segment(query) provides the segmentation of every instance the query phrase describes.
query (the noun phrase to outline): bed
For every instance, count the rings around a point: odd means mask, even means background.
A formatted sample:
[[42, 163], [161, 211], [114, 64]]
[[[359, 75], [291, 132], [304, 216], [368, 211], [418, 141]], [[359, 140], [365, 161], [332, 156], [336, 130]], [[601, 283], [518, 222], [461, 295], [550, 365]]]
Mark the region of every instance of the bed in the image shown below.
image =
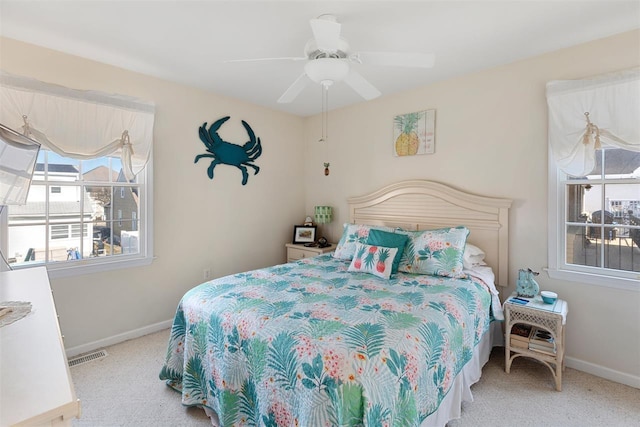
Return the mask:
[[[182, 395], [182, 404], [202, 406], [216, 426], [360, 426], [402, 425], [441, 426], [460, 415], [461, 402], [471, 400], [470, 386], [477, 381], [500, 332], [501, 309], [496, 286], [507, 284], [508, 212], [511, 201], [466, 193], [440, 183], [416, 180], [395, 183], [365, 196], [348, 199], [349, 219], [335, 253], [220, 278], [200, 285], [187, 292], [178, 305], [160, 378]], [[469, 258], [469, 248], [481, 248], [482, 258]]]

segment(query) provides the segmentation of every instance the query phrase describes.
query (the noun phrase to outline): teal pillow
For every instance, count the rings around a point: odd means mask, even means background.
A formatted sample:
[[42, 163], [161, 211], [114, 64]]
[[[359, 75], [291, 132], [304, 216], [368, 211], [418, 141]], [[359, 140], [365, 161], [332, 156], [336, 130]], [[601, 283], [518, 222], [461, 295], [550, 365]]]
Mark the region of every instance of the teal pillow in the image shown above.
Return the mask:
[[393, 260], [392, 267], [392, 273], [396, 273], [408, 238], [407, 235], [372, 229], [369, 233], [367, 240], [367, 245], [379, 246], [389, 248], [397, 248], [398, 250]]

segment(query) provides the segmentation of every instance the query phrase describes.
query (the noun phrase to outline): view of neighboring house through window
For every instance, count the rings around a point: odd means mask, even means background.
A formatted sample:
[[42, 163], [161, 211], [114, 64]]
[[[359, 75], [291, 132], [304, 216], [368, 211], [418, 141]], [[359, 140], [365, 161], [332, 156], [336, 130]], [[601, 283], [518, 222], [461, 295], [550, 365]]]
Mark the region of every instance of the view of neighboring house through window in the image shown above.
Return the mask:
[[585, 176], [577, 177], [568, 176], [560, 185], [564, 193], [565, 205], [565, 263], [569, 268], [579, 271], [624, 276], [624, 272], [640, 272], [640, 152], [634, 152], [618, 148], [605, 148], [596, 151], [596, 165], [593, 171]]
[[120, 157], [104, 157], [91, 160], [78, 160], [64, 157], [42, 148], [39, 156], [26, 205], [8, 206], [8, 246], [5, 255], [10, 266], [17, 267], [38, 264], [56, 265], [81, 260], [97, 262], [111, 258], [140, 254], [140, 239], [139, 232], [141, 224], [140, 203], [144, 193], [144, 179], [140, 176], [132, 181], [127, 181], [123, 173]]

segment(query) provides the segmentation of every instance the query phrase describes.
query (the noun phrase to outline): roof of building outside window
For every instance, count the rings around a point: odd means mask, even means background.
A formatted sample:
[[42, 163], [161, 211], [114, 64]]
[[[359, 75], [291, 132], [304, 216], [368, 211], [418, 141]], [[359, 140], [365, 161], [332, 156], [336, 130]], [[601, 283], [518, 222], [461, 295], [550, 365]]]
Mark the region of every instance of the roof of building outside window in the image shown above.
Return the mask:
[[[46, 202], [42, 201], [43, 202], [30, 202], [24, 205], [13, 205], [9, 207], [9, 217], [20, 216], [44, 215], [45, 212]], [[49, 204], [49, 212], [50, 216], [63, 215], [71, 216], [74, 215], [79, 215], [80, 209], [80, 201], [51, 201]], [[91, 201], [89, 197], [85, 194], [85, 206], [90, 206]], [[91, 215], [90, 211], [85, 213], [85, 215]]]
[[[62, 164], [48, 164], [48, 172], [67, 173], [78, 173], [78, 169], [74, 165]], [[37, 172], [44, 172], [44, 163], [37, 163], [35, 170]]]

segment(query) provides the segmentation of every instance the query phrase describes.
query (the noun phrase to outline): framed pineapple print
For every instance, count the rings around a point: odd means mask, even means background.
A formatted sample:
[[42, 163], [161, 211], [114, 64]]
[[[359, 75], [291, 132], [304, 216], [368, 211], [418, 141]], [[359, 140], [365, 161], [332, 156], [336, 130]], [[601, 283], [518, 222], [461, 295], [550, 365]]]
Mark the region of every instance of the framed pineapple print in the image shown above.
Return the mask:
[[410, 156], [422, 154], [433, 154], [435, 151], [435, 109], [421, 111], [395, 116], [394, 123], [393, 151], [395, 156]]

